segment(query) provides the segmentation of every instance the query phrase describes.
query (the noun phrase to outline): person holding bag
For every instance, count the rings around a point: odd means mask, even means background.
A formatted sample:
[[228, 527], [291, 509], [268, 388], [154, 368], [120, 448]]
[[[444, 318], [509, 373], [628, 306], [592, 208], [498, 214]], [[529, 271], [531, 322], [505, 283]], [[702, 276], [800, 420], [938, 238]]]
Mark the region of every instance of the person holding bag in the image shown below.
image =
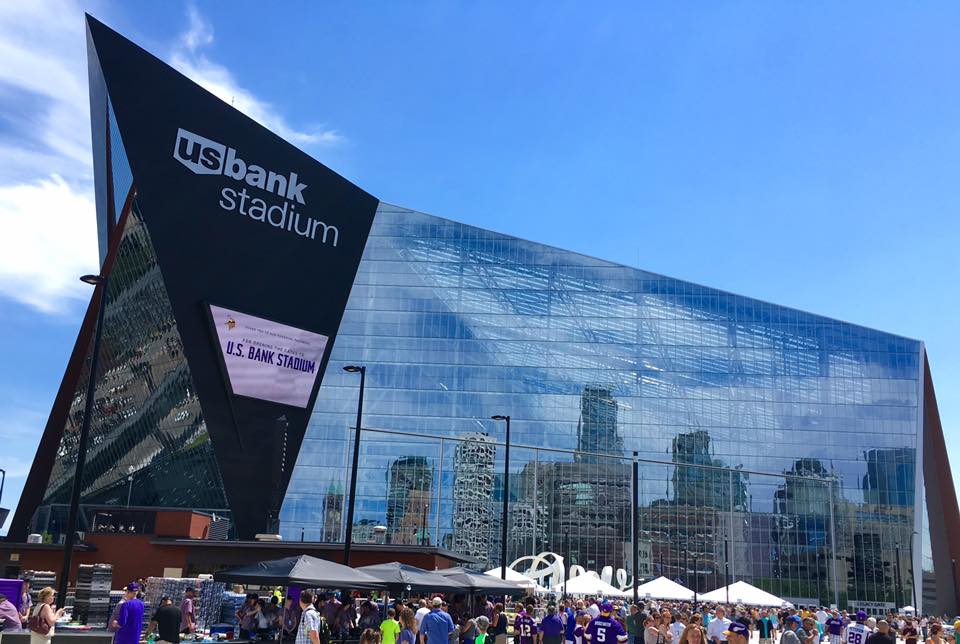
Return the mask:
[[39, 591], [37, 604], [32, 608], [28, 622], [30, 633], [30, 644], [49, 644], [55, 633], [55, 624], [64, 612], [64, 608], [54, 609], [53, 604], [55, 592], [50, 586]]

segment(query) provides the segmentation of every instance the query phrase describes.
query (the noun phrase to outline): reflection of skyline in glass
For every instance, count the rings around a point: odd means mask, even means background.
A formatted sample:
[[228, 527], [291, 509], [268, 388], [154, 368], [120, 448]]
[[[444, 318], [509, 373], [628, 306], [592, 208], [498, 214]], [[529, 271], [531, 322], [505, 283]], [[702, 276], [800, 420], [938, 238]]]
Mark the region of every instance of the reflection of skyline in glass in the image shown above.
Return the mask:
[[[630, 532], [630, 453], [664, 463], [640, 463], [641, 535], [653, 567], [709, 590], [727, 571], [792, 596], [814, 595], [830, 602], [836, 585], [844, 595], [849, 584], [878, 602], [884, 593], [865, 582], [850, 561], [857, 532], [879, 534], [883, 559], [893, 561], [895, 540], [910, 541], [912, 509], [881, 524], [875, 512], [864, 512], [865, 449], [916, 449], [921, 346], [918, 342], [381, 204], [316, 405], [283, 512], [284, 531], [309, 530], [315, 477], [345, 477], [356, 384], [338, 372], [339, 365], [359, 362], [368, 366], [364, 426], [414, 435], [364, 434], [358, 492], [358, 516], [384, 521], [389, 494], [383, 472], [401, 455], [428, 459], [435, 477], [426, 520], [434, 543], [478, 553], [482, 565], [498, 565], [503, 449], [497, 446], [492, 465], [491, 513], [478, 527], [476, 506], [469, 510], [458, 482], [457, 439], [479, 432], [502, 444], [503, 424], [486, 420], [495, 413], [512, 416], [510, 557], [567, 546], [578, 559], [616, 567], [626, 565]], [[784, 477], [803, 459], [816, 460], [838, 480], [832, 533], [827, 509], [811, 508], [818, 496], [778, 498], [778, 490], [800, 494]], [[821, 559], [829, 551], [831, 534], [836, 541], [837, 573]], [[809, 569], [820, 583], [801, 587], [790, 581]], [[901, 562], [907, 586], [911, 567]]]
[[429, 543], [430, 539], [426, 521], [431, 503], [431, 492], [433, 484], [433, 473], [427, 458], [419, 456], [403, 456], [393, 461], [388, 470], [389, 483], [386, 510], [386, 539], [388, 543], [410, 545], [420, 545]]
[[577, 452], [575, 459], [579, 462], [598, 463], [601, 459], [595, 454], [623, 455], [623, 438], [618, 434], [617, 419], [618, 413], [616, 400], [608, 388], [596, 386], [584, 386], [580, 401], [580, 416], [577, 429]]

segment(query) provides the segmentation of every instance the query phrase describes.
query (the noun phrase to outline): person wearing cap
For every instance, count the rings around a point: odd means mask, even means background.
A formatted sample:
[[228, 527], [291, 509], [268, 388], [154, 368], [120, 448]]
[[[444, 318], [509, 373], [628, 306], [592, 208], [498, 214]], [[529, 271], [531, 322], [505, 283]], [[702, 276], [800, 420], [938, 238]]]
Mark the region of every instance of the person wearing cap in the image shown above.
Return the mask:
[[801, 644], [801, 639], [797, 632], [799, 629], [802, 621], [800, 617], [796, 615], [789, 615], [782, 621], [783, 631], [778, 644]]
[[143, 624], [144, 604], [138, 597], [140, 587], [138, 583], [132, 582], [126, 586], [124, 599], [111, 626], [114, 633], [114, 644], [139, 644]]
[[165, 596], [160, 599], [160, 605], [154, 613], [148, 626], [145, 636], [147, 639], [156, 630], [158, 634], [158, 644], [179, 644], [180, 640], [180, 633], [181, 613], [173, 604], [172, 598]]
[[421, 629], [423, 632], [425, 640], [425, 644], [449, 644], [451, 634], [457, 630], [450, 615], [441, 609], [443, 601], [440, 597], [434, 597], [431, 603], [431, 611], [422, 619]]
[[611, 644], [627, 642], [628, 636], [622, 625], [612, 617], [613, 607], [609, 602], [603, 602], [598, 607], [600, 615], [592, 619], [586, 629], [584, 634], [586, 641], [590, 644]]
[[858, 611], [854, 617], [855, 621], [848, 624], [844, 632], [843, 639], [843, 644], [866, 644], [867, 639], [872, 633], [872, 629], [866, 624], [867, 620], [867, 614], [863, 611]]
[[750, 631], [748, 627], [741, 622], [737, 621], [732, 621], [724, 633], [729, 644], [748, 644], [750, 637]]

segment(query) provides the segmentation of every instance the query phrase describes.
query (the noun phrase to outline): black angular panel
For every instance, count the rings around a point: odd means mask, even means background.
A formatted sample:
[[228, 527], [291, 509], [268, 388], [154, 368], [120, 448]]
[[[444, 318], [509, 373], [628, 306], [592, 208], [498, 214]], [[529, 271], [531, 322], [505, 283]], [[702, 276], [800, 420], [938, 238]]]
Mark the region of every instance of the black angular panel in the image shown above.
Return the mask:
[[[288, 465], [295, 459], [357, 269], [378, 201], [107, 27], [88, 16], [88, 29], [137, 190], [137, 201], [150, 234], [216, 456], [240, 538], [268, 529], [268, 514], [275, 509], [277, 487], [283, 497], [291, 467], [278, 480], [272, 461], [286, 435]], [[208, 311], [210, 303], [330, 337], [308, 405], [304, 408], [230, 394]]]

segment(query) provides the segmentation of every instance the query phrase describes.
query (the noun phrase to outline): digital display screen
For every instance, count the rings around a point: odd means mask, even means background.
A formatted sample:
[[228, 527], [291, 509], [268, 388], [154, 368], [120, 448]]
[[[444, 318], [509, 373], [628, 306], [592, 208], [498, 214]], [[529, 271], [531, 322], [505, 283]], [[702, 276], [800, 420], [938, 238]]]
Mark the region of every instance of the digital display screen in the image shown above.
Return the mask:
[[210, 304], [210, 311], [230, 385], [234, 394], [303, 408], [307, 407], [317, 377], [328, 340], [327, 336]]

